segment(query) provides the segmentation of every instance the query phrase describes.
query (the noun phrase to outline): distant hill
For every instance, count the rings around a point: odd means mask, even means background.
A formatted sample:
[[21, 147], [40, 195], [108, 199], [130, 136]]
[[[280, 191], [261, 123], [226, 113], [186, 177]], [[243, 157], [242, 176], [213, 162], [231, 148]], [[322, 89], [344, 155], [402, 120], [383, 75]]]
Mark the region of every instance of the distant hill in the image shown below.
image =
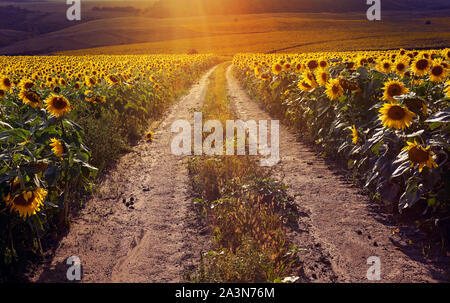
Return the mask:
[[[361, 12], [367, 10], [369, 6], [367, 5], [365, 0], [244, 0], [161, 0], [154, 4], [152, 8], [147, 10], [147, 14], [153, 17], [168, 17], [183, 16], [236, 14], [263, 13], [294, 12], [311, 12], [315, 13], [320, 12], [330, 12], [334, 13], [349, 12]], [[450, 8], [450, 1], [446, 0], [381, 0], [382, 10], [408, 10], [445, 9]]]

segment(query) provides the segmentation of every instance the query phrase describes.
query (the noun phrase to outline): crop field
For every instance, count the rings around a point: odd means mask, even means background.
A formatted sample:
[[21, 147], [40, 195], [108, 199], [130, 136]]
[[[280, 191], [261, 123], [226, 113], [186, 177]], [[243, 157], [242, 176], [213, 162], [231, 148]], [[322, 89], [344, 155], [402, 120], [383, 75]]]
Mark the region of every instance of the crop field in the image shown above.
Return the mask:
[[401, 212], [408, 210], [420, 201], [424, 204], [426, 216], [430, 216], [442, 209], [448, 209], [448, 164], [447, 159], [449, 136], [448, 132], [450, 85], [448, 79], [450, 59], [450, 49], [430, 51], [413, 51], [399, 50], [382, 52], [376, 51], [332, 53], [333, 52], [279, 55], [237, 54], [233, 61], [239, 72], [240, 79], [256, 98], [263, 100], [265, 108], [281, 117], [311, 140], [324, 149], [325, 153], [345, 160], [350, 168], [362, 179], [366, 188], [370, 188], [378, 199], [394, 205]]
[[[89, 192], [92, 181], [98, 170], [115, 160], [131, 141], [140, 138], [152, 120], [156, 120], [175, 97], [196, 79], [201, 72], [213, 64], [215, 57], [211, 55], [155, 55], [149, 56], [47, 57], [0, 57], [0, 76], [0, 125], [1, 151], [0, 155], [1, 195], [2, 205], [0, 210], [2, 267], [22, 259], [31, 252], [42, 252], [40, 238], [68, 220], [69, 200], [83, 191]], [[151, 140], [152, 134], [147, 132], [146, 139]]]
[[[450, 6], [443, 1], [383, 1], [381, 20], [369, 21], [365, 1], [251, 0], [153, 0], [145, 1], [85, 1], [78, 21], [66, 17], [67, 4], [61, 1], [4, 1], [0, 3], [0, 282], [187, 283], [359, 283], [450, 282], [450, 106]], [[180, 298], [190, 292], [184, 285]]]

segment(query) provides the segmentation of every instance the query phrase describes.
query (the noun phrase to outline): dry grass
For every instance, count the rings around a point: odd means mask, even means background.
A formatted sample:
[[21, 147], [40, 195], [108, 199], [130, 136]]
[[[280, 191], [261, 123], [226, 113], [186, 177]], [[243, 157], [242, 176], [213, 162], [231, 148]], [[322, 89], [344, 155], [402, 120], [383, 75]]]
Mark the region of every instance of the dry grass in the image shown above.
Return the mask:
[[[205, 221], [211, 232], [214, 249], [203, 256], [202, 261], [197, 271], [187, 276], [187, 280], [198, 282], [270, 282], [279, 281], [291, 273], [292, 265], [295, 260], [295, 249], [289, 243], [286, 232], [286, 223], [291, 219], [295, 219], [296, 209], [281, 183], [269, 179], [269, 171], [259, 167], [255, 157], [245, 156], [223, 156], [219, 157], [197, 157], [192, 159], [189, 165], [189, 169], [193, 187], [198, 196], [196, 203], [198, 213]], [[222, 122], [234, 118], [229, 106], [227, 98], [225, 72], [227, 63], [219, 66], [212, 76], [203, 112], [206, 119], [216, 119]]]

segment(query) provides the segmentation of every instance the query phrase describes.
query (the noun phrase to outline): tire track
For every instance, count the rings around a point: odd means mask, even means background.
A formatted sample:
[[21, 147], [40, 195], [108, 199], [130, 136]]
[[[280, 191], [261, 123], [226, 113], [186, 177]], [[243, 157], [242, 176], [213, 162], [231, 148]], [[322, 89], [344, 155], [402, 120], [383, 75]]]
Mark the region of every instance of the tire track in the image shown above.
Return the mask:
[[[155, 133], [155, 139], [153, 143], [140, 142], [132, 151], [121, 158], [116, 168], [105, 177], [96, 196], [88, 202], [79, 217], [73, 222], [69, 233], [60, 243], [51, 262], [42, 267], [32, 280], [42, 282], [66, 282], [66, 271], [69, 266], [64, 263], [69, 256], [79, 256], [82, 266], [83, 282], [182, 282], [184, 269], [202, 249], [203, 241], [199, 241], [195, 232], [189, 225], [186, 219], [189, 214], [188, 208], [191, 202], [190, 189], [184, 158], [172, 155], [170, 148], [172, 123], [180, 119], [193, 121], [192, 109], [202, 107], [208, 83], [209, 75], [213, 72], [215, 66], [203, 76], [198, 84], [194, 85], [189, 94], [171, 108]], [[125, 206], [122, 201], [130, 201], [132, 196], [134, 200], [134, 209]]]

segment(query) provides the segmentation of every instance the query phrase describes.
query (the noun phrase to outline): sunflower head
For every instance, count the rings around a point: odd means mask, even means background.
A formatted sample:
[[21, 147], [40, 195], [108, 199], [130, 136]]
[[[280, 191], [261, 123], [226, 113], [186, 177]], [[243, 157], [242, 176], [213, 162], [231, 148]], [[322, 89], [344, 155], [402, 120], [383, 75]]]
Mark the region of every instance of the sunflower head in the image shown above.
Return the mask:
[[19, 86], [22, 90], [29, 90], [35, 85], [33, 81], [29, 79], [25, 78], [20, 81]]
[[395, 64], [395, 71], [398, 75], [403, 76], [404, 76], [409, 66], [408, 61], [407, 61], [403, 59], [399, 59]]
[[450, 98], [450, 80], [446, 82], [446, 88], [444, 89], [444, 93], [445, 92], [447, 97]]
[[84, 80], [86, 86], [91, 87], [92, 87], [96, 84], [96, 80], [95, 78], [86, 76], [85, 78], [85, 82]]
[[297, 62], [294, 64], [295, 70], [297, 73], [301, 73], [303, 70], [303, 66], [301, 62]]
[[344, 90], [340, 84], [340, 83], [339, 79], [331, 79], [326, 86], [326, 94], [330, 100], [334, 100], [337, 99], [343, 95]]
[[279, 63], [275, 63], [272, 67], [272, 73], [276, 75], [279, 75], [283, 70], [283, 66], [282, 64], [278, 62]]
[[52, 94], [45, 100], [46, 108], [51, 114], [57, 117], [60, 117], [67, 113], [71, 110], [71, 106], [70, 103], [64, 96], [60, 95], [56, 95]]
[[313, 73], [309, 71], [305, 71], [302, 75], [302, 79], [309, 84], [314, 87], [316, 86], [316, 79]]
[[306, 92], [311, 91], [314, 87], [311, 85], [306, 81], [302, 79], [298, 83], [298, 88], [301, 89], [301, 90]]
[[7, 197], [5, 203], [10, 207], [11, 211], [17, 211], [21, 217], [25, 218], [29, 216], [35, 215], [40, 210], [47, 195], [47, 191], [42, 188], [38, 188], [32, 191], [24, 191], [12, 197], [13, 198]]
[[418, 59], [413, 62], [412, 67], [413, 72], [418, 76], [423, 76], [427, 74], [431, 66], [431, 64], [429, 60], [425, 58], [420, 58], [422, 59]]
[[317, 60], [313, 59], [307, 62], [307, 66], [309, 70], [313, 71], [317, 69], [319, 66], [319, 62]]
[[391, 102], [397, 102], [397, 100], [393, 97], [399, 96], [405, 94], [409, 91], [401, 81], [393, 80], [386, 82], [384, 88], [383, 100]]
[[427, 105], [422, 99], [418, 98], [410, 98], [405, 100], [404, 99], [404, 103], [408, 108], [409, 109], [415, 113], [418, 114], [422, 113], [424, 116], [427, 115]]
[[405, 106], [399, 104], [393, 103], [386, 103], [379, 109], [379, 118], [382, 122], [383, 126], [399, 130], [400, 129], [404, 129], [405, 127], [409, 127], [416, 115], [412, 112]]
[[5, 90], [9, 90], [11, 89], [13, 84], [11, 80], [6, 76], [2, 76], [4, 77], [0, 77], [0, 88], [3, 88]]
[[430, 146], [426, 147], [426, 148], [421, 145], [415, 141], [413, 142], [407, 142], [407, 146], [401, 150], [408, 150], [408, 158], [411, 163], [411, 167], [416, 166], [414, 165], [419, 164], [419, 172], [422, 172], [424, 166], [425, 167], [434, 168], [438, 166], [433, 159], [434, 153], [430, 150]]
[[264, 73], [260, 75], [260, 79], [264, 80], [262, 81], [267, 81], [271, 79], [271, 77], [269, 73]]
[[442, 61], [434, 61], [430, 71], [430, 80], [434, 82], [442, 82], [446, 77], [448, 73], [448, 71], [446, 67], [442, 64]]
[[317, 72], [317, 74], [316, 76], [318, 84], [322, 86], [325, 86], [330, 78], [328, 73], [325, 70], [321, 69]]
[[326, 69], [328, 66], [328, 62], [325, 58], [321, 58], [318, 63], [319, 63], [319, 67], [322, 69]]
[[86, 101], [96, 104], [97, 103], [104, 103], [106, 102], [106, 98], [105, 98], [101, 96], [96, 95], [91, 97], [86, 97]]
[[53, 153], [61, 159], [62, 159], [63, 154], [64, 150], [63, 146], [61, 141], [55, 138], [52, 138], [51, 141], [51, 143], [49, 144], [52, 148]]
[[357, 144], [360, 140], [357, 129], [356, 128], [354, 124], [351, 129], [350, 127], [350, 131], [352, 132], [351, 136], [352, 134], [352, 142], [353, 144]]
[[285, 62], [287, 63], [284, 63], [283, 68], [284, 71], [290, 71], [292, 67], [292, 66], [289, 62]]
[[121, 82], [120, 76], [112, 74], [111, 74], [107, 76], [106, 79], [109, 84], [114, 86], [115, 85], [119, 85]]
[[4, 90], [2, 89], [0, 89], [0, 99], [4, 98], [6, 94]]
[[42, 100], [38, 94], [32, 91], [22, 89], [19, 94], [19, 98], [25, 103], [28, 104], [34, 108], [41, 107], [42, 107]]
[[380, 68], [384, 73], [389, 74], [391, 72], [392, 68], [392, 62], [389, 60], [385, 60], [380, 63]]

